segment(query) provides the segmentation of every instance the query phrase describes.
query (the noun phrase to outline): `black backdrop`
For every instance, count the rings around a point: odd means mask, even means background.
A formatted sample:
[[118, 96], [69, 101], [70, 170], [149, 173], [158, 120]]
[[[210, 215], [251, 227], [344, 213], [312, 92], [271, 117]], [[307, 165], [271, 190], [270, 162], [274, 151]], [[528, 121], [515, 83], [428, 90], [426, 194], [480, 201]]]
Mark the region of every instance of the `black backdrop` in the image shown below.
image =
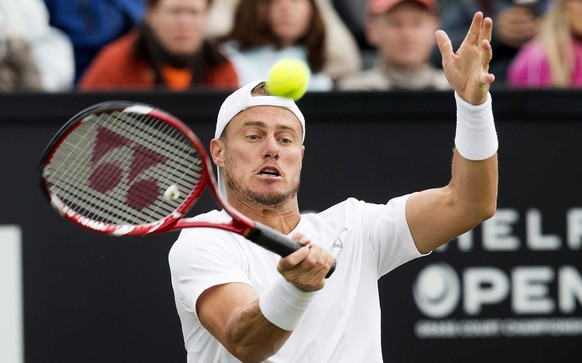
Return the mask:
[[[453, 242], [444, 250], [402, 266], [380, 280], [384, 357], [386, 362], [578, 362], [582, 360], [582, 291], [579, 210], [582, 206], [581, 169], [582, 93], [573, 91], [498, 91], [494, 92], [494, 109], [500, 141], [500, 190], [497, 216], [461, 241]], [[157, 105], [185, 120], [207, 144], [213, 132], [215, 115], [225, 94], [194, 92], [187, 93], [61, 94], [13, 94], [0, 96], [0, 168], [3, 172], [0, 191], [0, 225], [17, 224], [22, 230], [25, 348], [25, 363], [130, 362], [186, 362], [180, 327], [175, 311], [166, 256], [176, 234], [131, 238], [114, 238], [90, 232], [61, 219], [44, 200], [38, 187], [38, 158], [50, 138], [67, 119], [85, 107], [101, 101], [115, 99], [136, 100]], [[373, 202], [386, 202], [390, 197], [448, 183], [455, 114], [452, 93], [310, 93], [299, 103], [307, 119], [306, 150], [300, 200], [302, 210], [321, 210], [350, 196]], [[196, 212], [211, 208], [210, 198], [204, 198]]]

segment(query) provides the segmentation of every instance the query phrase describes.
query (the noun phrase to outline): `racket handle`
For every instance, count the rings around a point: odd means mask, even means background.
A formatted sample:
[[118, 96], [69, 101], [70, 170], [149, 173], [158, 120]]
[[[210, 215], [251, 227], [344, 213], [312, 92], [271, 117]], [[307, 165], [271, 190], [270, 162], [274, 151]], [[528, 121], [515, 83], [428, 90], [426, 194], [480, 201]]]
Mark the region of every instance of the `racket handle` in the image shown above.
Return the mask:
[[[283, 257], [285, 257], [301, 248], [302, 245], [279, 232], [265, 225], [255, 221], [255, 229], [250, 232], [246, 237], [249, 240]], [[326, 279], [330, 277], [334, 271], [336, 266], [335, 260], [333, 264], [326, 277]]]

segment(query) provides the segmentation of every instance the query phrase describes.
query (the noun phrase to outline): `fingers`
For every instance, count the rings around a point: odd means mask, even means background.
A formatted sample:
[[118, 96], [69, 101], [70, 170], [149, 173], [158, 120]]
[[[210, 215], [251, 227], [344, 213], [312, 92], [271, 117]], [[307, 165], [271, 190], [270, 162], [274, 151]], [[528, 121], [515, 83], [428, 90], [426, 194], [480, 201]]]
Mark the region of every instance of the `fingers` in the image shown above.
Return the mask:
[[334, 258], [327, 250], [315, 244], [308, 244], [293, 253], [282, 259], [280, 261], [278, 265], [279, 272], [293, 276], [297, 276], [305, 274], [310, 274], [317, 275], [324, 271], [323, 277], [325, 275], [333, 263]]
[[463, 44], [478, 45], [481, 38], [481, 30], [483, 22], [483, 12], [476, 12], [473, 18], [471, 25], [463, 42]]
[[488, 17], [484, 18], [483, 13], [481, 12], [476, 12], [473, 18], [471, 25], [463, 42], [463, 44], [475, 45], [479, 45], [482, 40], [486, 40], [491, 41], [492, 35], [493, 24], [492, 19]]
[[292, 239], [298, 242], [302, 245], [304, 246], [309, 244], [311, 241], [308, 237], [299, 232], [296, 232], [292, 237]]
[[484, 69], [488, 69], [489, 64], [492, 58], [492, 48], [489, 41], [487, 40], [482, 40], [481, 45], [482, 50], [481, 57], [482, 61], [482, 65]]
[[277, 269], [284, 276], [286, 280], [294, 284], [303, 291], [315, 291], [321, 289], [325, 284], [325, 277], [334, 262], [333, 256], [321, 246], [311, 243], [310, 239], [302, 235], [300, 236], [296, 235], [292, 237], [305, 246], [286, 257], [280, 260]]
[[[471, 25], [463, 42], [460, 48], [465, 48], [469, 46], [479, 46], [485, 39], [488, 43], [491, 41], [493, 24], [492, 19], [488, 17], [484, 18], [482, 12], [477, 12], [474, 16]], [[443, 64], [449, 63], [452, 57], [456, 54], [453, 49], [451, 42], [448, 36], [444, 31], [438, 30], [435, 34], [437, 43], [442, 57]], [[489, 57], [487, 63], [491, 60], [491, 56], [490, 45], [488, 45], [489, 49], [485, 48], [487, 57]]]
[[483, 40], [487, 40], [490, 42], [492, 38], [492, 33], [493, 23], [491, 18], [488, 17], [483, 20], [480, 39]]
[[286, 257], [280, 260], [278, 267], [280, 273], [284, 273], [285, 271], [289, 271], [293, 269], [306, 259], [310, 252], [310, 245], [311, 241], [306, 237], [300, 234], [296, 234], [292, 238], [304, 246], [300, 248]]

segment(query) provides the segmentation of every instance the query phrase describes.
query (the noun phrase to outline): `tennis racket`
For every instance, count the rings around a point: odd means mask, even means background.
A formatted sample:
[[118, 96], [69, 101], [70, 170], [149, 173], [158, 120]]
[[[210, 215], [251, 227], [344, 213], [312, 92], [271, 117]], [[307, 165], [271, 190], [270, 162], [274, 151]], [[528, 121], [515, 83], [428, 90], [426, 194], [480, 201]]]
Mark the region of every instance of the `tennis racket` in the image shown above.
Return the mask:
[[[141, 235], [164, 232], [185, 228], [202, 227], [218, 228], [236, 233], [284, 258], [301, 247], [299, 243], [271, 228], [248, 218], [237, 211], [217, 192], [217, 186], [208, 154], [193, 131], [172, 115], [149, 105], [118, 101], [97, 104], [78, 113], [61, 128], [48, 144], [42, 156], [40, 166], [42, 187], [51, 204], [62, 216], [75, 223], [91, 230], [116, 236]], [[231, 222], [223, 224], [195, 221], [184, 216], [199, 199], [207, 186], [217, 204], [232, 217]], [[334, 264], [327, 277], [336, 269]]]

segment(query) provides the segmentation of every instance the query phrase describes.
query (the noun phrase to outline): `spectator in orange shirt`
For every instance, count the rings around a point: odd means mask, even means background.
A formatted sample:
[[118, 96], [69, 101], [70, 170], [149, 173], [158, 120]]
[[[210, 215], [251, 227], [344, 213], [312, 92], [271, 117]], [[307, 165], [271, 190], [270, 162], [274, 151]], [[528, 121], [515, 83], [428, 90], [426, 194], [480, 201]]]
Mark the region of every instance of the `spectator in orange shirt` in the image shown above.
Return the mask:
[[84, 74], [79, 84], [79, 90], [146, 89], [163, 88], [179, 91], [195, 86], [231, 89], [238, 88], [238, 79], [233, 65], [214, 45], [205, 38], [205, 28], [208, 15], [208, 10], [211, 0], [147, 0], [144, 24], [134, 31], [107, 45], [97, 56]]

